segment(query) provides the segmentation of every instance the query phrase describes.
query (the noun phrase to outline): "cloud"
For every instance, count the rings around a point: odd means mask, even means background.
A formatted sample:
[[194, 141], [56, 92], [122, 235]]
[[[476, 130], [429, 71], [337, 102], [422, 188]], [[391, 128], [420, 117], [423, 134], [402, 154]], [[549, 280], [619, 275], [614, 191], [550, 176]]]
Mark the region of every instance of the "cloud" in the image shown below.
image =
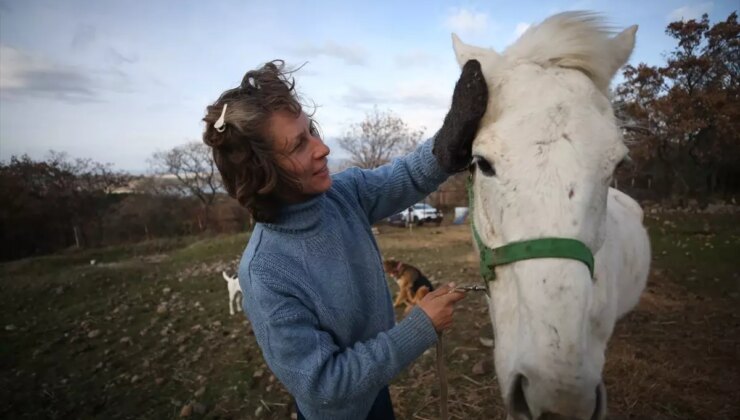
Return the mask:
[[0, 74], [0, 91], [3, 95], [44, 97], [72, 103], [91, 102], [101, 101], [100, 94], [104, 91], [113, 91], [124, 92], [129, 91], [129, 82], [126, 73], [114, 70], [88, 70], [73, 66], [63, 65], [41, 57], [36, 57], [9, 46], [0, 44], [0, 66], [3, 70]]
[[482, 32], [486, 30], [488, 26], [488, 18], [487, 14], [473, 12], [466, 9], [453, 9], [445, 21], [445, 26], [452, 31], [462, 34], [469, 33]]
[[421, 80], [416, 82], [400, 84], [390, 89], [372, 91], [356, 86], [350, 86], [345, 94], [341, 98], [342, 101], [351, 106], [361, 106], [378, 105], [382, 107], [407, 107], [430, 108], [434, 109], [448, 107], [451, 96], [451, 93], [440, 87], [439, 83], [435, 83]]
[[358, 46], [352, 46], [339, 44], [332, 41], [328, 41], [321, 45], [306, 45], [290, 49], [295, 53], [299, 54], [308, 58], [325, 56], [339, 59], [350, 65], [366, 65], [365, 58], [367, 54], [363, 48]]
[[399, 54], [394, 57], [394, 62], [397, 67], [404, 68], [418, 66], [428, 66], [433, 64], [438, 61], [438, 57], [424, 51], [418, 50], [414, 50]]
[[321, 76], [323, 72], [321, 72], [314, 67], [312, 67], [310, 62], [307, 61], [302, 63], [292, 63], [288, 68], [297, 72], [293, 74], [296, 78], [305, 77], [312, 77]]
[[123, 64], [132, 64], [137, 62], [139, 58], [138, 55], [134, 54], [126, 55], [122, 53], [114, 47], [109, 47], [106, 52], [107, 59], [115, 66], [119, 66]]
[[430, 108], [443, 108], [448, 107], [451, 97], [452, 91], [447, 92], [445, 89], [441, 88], [439, 83], [435, 83], [428, 81], [419, 81], [417, 82], [403, 85], [398, 87], [395, 91], [394, 100], [399, 104]]
[[527, 29], [531, 27], [531, 25], [532, 24], [528, 23], [521, 22], [516, 25], [514, 32], [514, 36], [517, 38], [521, 36]]
[[378, 94], [357, 86], [350, 86], [347, 92], [342, 96], [342, 100], [349, 105], [349, 104], [362, 105], [367, 105], [384, 104], [388, 102], [389, 98], [381, 94]]
[[69, 67], [65, 68], [54, 64], [47, 60], [30, 56], [12, 47], [0, 45], [0, 63], [3, 70], [0, 74], [0, 90], [11, 93], [22, 93], [51, 94], [82, 99], [93, 97], [92, 80], [86, 75], [77, 69]]
[[711, 12], [713, 8], [713, 2], [706, 2], [701, 4], [691, 5], [685, 5], [674, 10], [669, 13], [666, 19], [671, 22], [676, 21], [686, 20], [697, 19], [701, 18], [702, 14]]

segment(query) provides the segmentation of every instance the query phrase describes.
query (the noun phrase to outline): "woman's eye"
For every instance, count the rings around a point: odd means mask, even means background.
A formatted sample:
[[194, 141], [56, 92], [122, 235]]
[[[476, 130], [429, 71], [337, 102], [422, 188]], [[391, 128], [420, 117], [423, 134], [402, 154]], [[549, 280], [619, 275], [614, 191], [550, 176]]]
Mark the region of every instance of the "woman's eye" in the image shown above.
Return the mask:
[[485, 176], [491, 177], [496, 175], [496, 172], [493, 166], [484, 158], [480, 156], [473, 156], [473, 162], [481, 172]]
[[306, 136], [304, 135], [305, 136], [301, 136], [296, 144], [293, 148], [290, 153], [294, 153], [302, 149], [303, 149], [307, 142], [306, 140]]
[[320, 138], [320, 134], [318, 128], [314, 122], [312, 120], [309, 125], [309, 131], [310, 135], [315, 137]]

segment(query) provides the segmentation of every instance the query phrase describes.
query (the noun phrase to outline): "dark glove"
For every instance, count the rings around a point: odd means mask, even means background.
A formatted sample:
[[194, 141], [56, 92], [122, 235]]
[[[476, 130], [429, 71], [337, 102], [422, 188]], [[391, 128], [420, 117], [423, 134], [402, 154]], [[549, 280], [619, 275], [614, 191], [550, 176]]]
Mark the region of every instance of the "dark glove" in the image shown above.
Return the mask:
[[464, 65], [459, 79], [454, 90], [451, 107], [440, 130], [437, 134], [433, 148], [433, 152], [439, 163], [447, 172], [452, 173], [462, 171], [468, 167], [472, 158], [472, 143], [477, 132], [479, 122], [485, 112], [488, 99], [488, 91], [486, 82], [481, 70], [480, 63], [476, 60], [469, 60]]

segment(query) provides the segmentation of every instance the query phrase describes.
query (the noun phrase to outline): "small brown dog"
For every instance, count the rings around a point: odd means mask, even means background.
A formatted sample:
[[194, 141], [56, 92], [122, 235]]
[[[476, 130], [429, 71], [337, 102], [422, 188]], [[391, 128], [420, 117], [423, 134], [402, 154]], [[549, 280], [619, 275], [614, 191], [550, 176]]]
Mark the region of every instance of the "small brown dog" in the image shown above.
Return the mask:
[[404, 313], [407, 313], [430, 292], [434, 290], [430, 281], [421, 272], [418, 268], [392, 259], [388, 259], [384, 261], [384, 271], [398, 283], [400, 289], [394, 303], [394, 307], [399, 307], [403, 302], [407, 305]]

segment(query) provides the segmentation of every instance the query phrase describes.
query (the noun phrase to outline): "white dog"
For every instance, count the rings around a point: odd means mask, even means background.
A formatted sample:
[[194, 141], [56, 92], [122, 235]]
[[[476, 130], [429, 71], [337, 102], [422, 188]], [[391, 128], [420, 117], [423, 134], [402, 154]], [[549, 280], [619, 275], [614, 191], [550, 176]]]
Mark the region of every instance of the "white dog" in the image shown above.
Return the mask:
[[[234, 315], [236, 307], [236, 311], [242, 311], [242, 300], [243, 296], [242, 291], [239, 284], [238, 277], [232, 277], [228, 276], [225, 272], [222, 272], [222, 277], [226, 280], [228, 289], [229, 297], [229, 307], [230, 315]], [[238, 302], [236, 301], [238, 296]]]

